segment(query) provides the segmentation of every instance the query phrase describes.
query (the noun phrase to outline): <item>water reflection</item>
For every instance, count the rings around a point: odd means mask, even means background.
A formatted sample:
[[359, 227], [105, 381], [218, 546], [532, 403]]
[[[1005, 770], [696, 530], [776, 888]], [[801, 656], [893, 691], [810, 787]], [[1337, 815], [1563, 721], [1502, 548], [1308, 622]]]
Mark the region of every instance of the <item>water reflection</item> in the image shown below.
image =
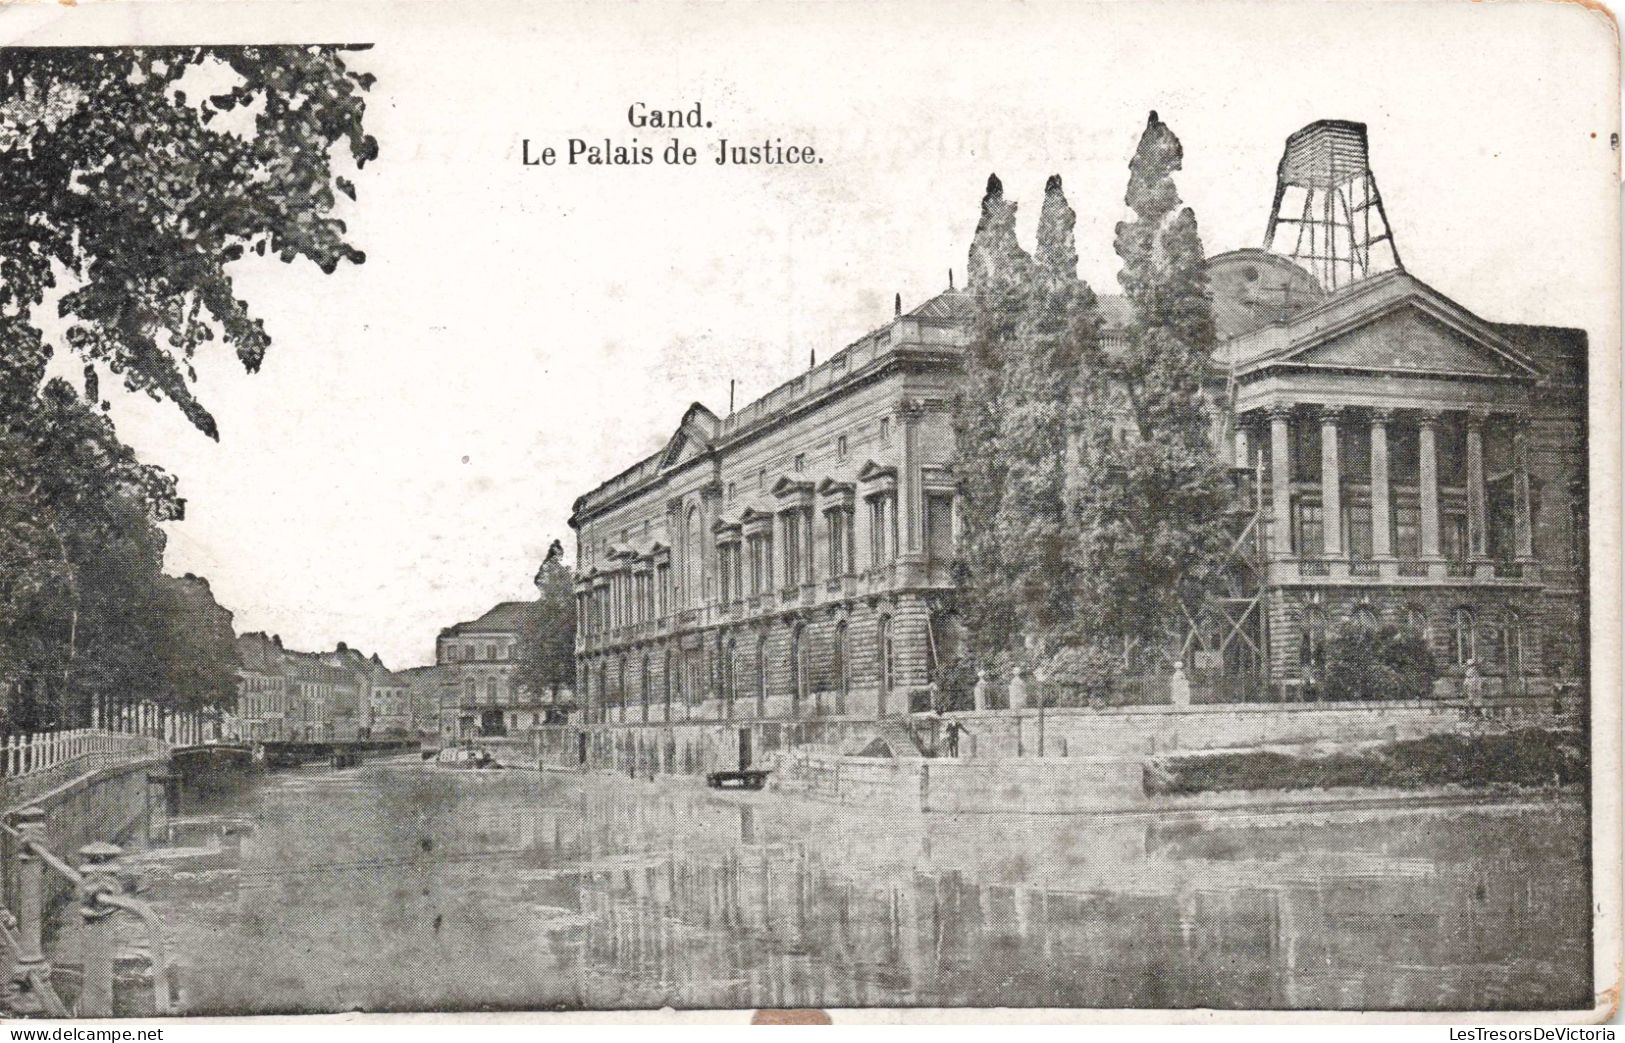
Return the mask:
[[684, 784], [518, 773], [453, 773], [405, 761], [338, 774], [320, 770], [274, 776], [232, 801], [155, 829], [140, 860], [180, 942], [190, 1010], [198, 1012], [895, 1005], [1420, 1008], [1583, 1005], [1589, 1002], [1590, 959], [1584, 811], [1578, 806], [1328, 813], [1189, 823], [1071, 817], [914, 815], [820, 805], [769, 794], [717, 794]]

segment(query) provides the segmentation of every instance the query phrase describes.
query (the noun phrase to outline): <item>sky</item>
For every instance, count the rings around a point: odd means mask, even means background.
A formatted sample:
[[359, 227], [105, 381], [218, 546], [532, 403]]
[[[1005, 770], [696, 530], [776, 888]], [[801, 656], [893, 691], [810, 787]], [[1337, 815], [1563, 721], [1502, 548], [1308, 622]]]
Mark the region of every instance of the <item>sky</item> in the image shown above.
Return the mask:
[[[730, 379], [742, 405], [890, 318], [895, 293], [908, 309], [960, 279], [988, 173], [1000, 175], [1030, 245], [1046, 176], [1057, 172], [1076, 211], [1081, 274], [1101, 292], [1117, 291], [1112, 241], [1132, 150], [1154, 108], [1185, 144], [1179, 184], [1211, 254], [1261, 243], [1284, 137], [1319, 117], [1368, 123], [1373, 165], [1406, 268], [1487, 319], [1584, 327], [1596, 345], [1618, 345], [1618, 58], [1612, 24], [1574, 4], [1375, 3], [851, 4], [318, 4], [132, 3], [0, 10], [0, 40], [11, 43], [370, 41], [355, 62], [377, 76], [366, 119], [382, 155], [355, 177], [359, 198], [345, 216], [367, 263], [334, 272], [252, 258], [236, 265], [237, 286], [274, 339], [261, 372], [245, 375], [227, 350], [199, 359], [197, 392], [220, 423], [218, 444], [191, 430], [173, 407], [104, 388], [122, 437], [179, 477], [188, 515], [169, 527], [168, 569], [206, 574], [240, 630], [269, 630], [295, 648], [360, 647], [398, 668], [432, 661], [436, 633], [501, 601], [535, 596], [529, 581], [553, 538], [574, 549], [567, 521], [574, 498], [662, 444], [692, 401], [726, 413]], [[664, 146], [674, 134], [702, 153], [695, 167], [523, 166], [521, 153], [578, 138]], [[716, 168], [709, 159], [717, 139], [813, 145], [822, 164]], [[688, 110], [698, 101], [711, 129], [633, 129], [628, 106]]]

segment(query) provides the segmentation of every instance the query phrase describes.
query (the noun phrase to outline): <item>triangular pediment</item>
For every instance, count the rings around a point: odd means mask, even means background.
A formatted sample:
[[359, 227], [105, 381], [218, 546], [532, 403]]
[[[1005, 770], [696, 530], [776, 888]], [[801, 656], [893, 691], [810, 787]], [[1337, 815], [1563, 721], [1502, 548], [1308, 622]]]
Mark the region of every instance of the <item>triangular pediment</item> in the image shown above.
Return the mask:
[[1526, 364], [1495, 346], [1414, 306], [1402, 306], [1289, 354], [1290, 360], [1298, 364], [1365, 370], [1495, 377], [1531, 376]]
[[870, 459], [860, 469], [856, 477], [859, 482], [871, 482], [889, 479], [895, 479], [897, 471], [895, 467], [880, 464]]
[[1456, 302], [1404, 272], [1392, 272], [1350, 288], [1291, 321], [1268, 328], [1239, 341], [1237, 359], [1245, 364], [1250, 354], [1256, 366], [1280, 364], [1381, 373], [1416, 374], [1493, 379], [1540, 378], [1540, 368], [1494, 324], [1480, 318]]
[[660, 456], [660, 465], [662, 469], [673, 467], [702, 455], [710, 450], [716, 427], [717, 419], [711, 411], [699, 403], [694, 403], [685, 413], [676, 430], [668, 440]]

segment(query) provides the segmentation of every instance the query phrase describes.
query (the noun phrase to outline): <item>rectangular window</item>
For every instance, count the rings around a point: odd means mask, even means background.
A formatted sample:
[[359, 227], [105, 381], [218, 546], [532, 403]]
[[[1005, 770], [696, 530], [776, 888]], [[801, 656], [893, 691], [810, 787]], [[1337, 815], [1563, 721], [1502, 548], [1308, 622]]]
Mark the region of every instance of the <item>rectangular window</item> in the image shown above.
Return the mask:
[[871, 559], [873, 564], [878, 565], [889, 562], [895, 558], [897, 549], [897, 521], [893, 494], [881, 494], [869, 498], [871, 546]]
[[1344, 527], [1350, 558], [1368, 559], [1372, 557], [1373, 547], [1372, 519], [1369, 504], [1352, 504], [1345, 509], [1346, 523]]
[[1310, 503], [1299, 500], [1295, 502], [1293, 543], [1295, 551], [1300, 557], [1316, 558], [1324, 556], [1324, 535], [1322, 509], [1319, 503]]
[[891, 436], [890, 421], [889, 417], [882, 417], [879, 422], [879, 439], [882, 444], [889, 444]]
[[799, 453], [794, 458], [794, 471], [798, 473], [804, 472], [805, 468], [806, 457], [804, 453]]
[[736, 486], [734, 482], [729, 482], [727, 488], [727, 500], [731, 503], [735, 501], [736, 497]]
[[836, 441], [836, 454], [838, 460], [846, 460], [848, 449], [848, 444], [847, 435], [839, 435]]
[[794, 585], [800, 582], [802, 566], [801, 561], [803, 543], [800, 531], [801, 514], [798, 510], [782, 514], [784, 546], [783, 563], [784, 567], [783, 580], [786, 586]]
[[954, 554], [953, 533], [953, 497], [951, 493], [928, 493], [926, 500], [926, 547], [928, 556], [931, 560], [942, 562], [950, 560]]
[[767, 584], [768, 562], [765, 540], [760, 534], [749, 538], [750, 554], [750, 592], [753, 596], [761, 594]]
[[1404, 505], [1395, 508], [1395, 534], [1394, 549], [1397, 557], [1408, 559], [1419, 559], [1421, 555], [1420, 530], [1420, 510], [1418, 506]]
[[845, 512], [841, 507], [827, 511], [826, 515], [829, 552], [829, 576], [833, 578], [846, 574], [846, 534], [844, 530]]
[[1447, 560], [1460, 563], [1466, 561], [1468, 557], [1467, 520], [1466, 513], [1452, 513], [1441, 515], [1441, 553]]

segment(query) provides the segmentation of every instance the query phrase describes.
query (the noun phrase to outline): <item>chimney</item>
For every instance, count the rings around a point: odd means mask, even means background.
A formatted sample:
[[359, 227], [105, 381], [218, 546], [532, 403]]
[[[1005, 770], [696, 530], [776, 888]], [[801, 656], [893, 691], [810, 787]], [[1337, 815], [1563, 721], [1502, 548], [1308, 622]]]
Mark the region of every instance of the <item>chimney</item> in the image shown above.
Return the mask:
[[895, 295], [894, 304], [894, 317], [901, 317], [901, 299], [900, 292]]

